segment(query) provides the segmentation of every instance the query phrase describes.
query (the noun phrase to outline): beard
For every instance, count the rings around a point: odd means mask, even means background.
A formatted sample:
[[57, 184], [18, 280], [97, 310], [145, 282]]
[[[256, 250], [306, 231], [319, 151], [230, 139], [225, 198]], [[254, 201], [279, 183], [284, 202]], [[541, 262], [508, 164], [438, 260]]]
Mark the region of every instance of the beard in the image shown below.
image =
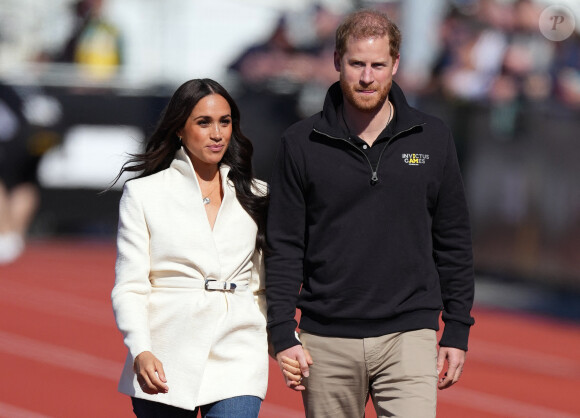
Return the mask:
[[372, 97], [365, 97], [356, 91], [361, 89], [361, 85], [352, 85], [341, 78], [340, 83], [341, 89], [347, 101], [358, 110], [364, 112], [372, 112], [380, 109], [387, 100], [392, 83], [388, 83], [387, 85], [383, 85], [377, 84], [366, 87], [364, 89], [376, 90], [377, 94], [372, 95]]

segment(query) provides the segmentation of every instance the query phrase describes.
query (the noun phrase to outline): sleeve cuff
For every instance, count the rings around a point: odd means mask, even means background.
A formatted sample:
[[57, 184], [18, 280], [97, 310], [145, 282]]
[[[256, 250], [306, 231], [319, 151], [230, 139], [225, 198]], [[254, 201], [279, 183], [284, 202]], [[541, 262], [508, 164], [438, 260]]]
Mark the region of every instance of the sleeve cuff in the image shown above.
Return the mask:
[[462, 323], [453, 321], [450, 321], [445, 323], [445, 324], [441, 340], [440, 339], [439, 345], [445, 347], [451, 347], [460, 349], [466, 351], [468, 350], [468, 341], [470, 329], [470, 326]]
[[297, 324], [295, 320], [292, 320], [270, 327], [269, 326], [271, 342], [274, 348], [274, 353], [276, 354], [288, 348], [292, 347], [296, 345], [301, 345], [301, 343], [296, 337], [296, 330]]

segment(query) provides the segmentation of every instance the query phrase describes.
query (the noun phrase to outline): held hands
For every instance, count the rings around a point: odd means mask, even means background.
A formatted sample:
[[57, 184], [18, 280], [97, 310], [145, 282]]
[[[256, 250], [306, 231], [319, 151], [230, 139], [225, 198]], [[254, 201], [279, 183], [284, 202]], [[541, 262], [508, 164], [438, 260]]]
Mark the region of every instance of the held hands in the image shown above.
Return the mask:
[[458, 381], [462, 372], [466, 356], [466, 352], [460, 349], [448, 347], [440, 347], [439, 349], [437, 361], [437, 370], [438, 376], [443, 370], [445, 361], [447, 361], [448, 367], [446, 372], [439, 378], [438, 387], [441, 390], [449, 388]]
[[303, 377], [309, 377], [309, 365], [313, 365], [313, 362], [309, 352], [300, 345], [297, 345], [277, 353], [276, 358], [285, 380], [287, 386], [292, 389], [298, 391], [302, 391], [306, 389], [302, 382]]
[[143, 392], [150, 394], [167, 393], [169, 389], [166, 383], [167, 381], [164, 372], [162, 363], [149, 351], [144, 351], [135, 358], [134, 366], [134, 370], [137, 376], [137, 380], [140, 385]]

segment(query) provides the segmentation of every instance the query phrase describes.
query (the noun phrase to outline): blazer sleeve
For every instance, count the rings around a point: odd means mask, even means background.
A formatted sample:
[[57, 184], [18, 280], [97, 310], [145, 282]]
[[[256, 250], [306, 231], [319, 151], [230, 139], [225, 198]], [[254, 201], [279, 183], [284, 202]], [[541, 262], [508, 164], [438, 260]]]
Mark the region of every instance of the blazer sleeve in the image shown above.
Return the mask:
[[[265, 291], [265, 274], [264, 257], [261, 251], [255, 251], [252, 260], [253, 265], [252, 270], [252, 278], [250, 286], [251, 290], [253, 293], [255, 302], [258, 306], [262, 314], [267, 320], [267, 305]], [[262, 196], [267, 196], [269, 192], [268, 184], [266, 182], [256, 179], [254, 179], [252, 191], [255, 195]]]
[[265, 291], [265, 277], [264, 260], [261, 251], [255, 251], [252, 262], [253, 262], [252, 273], [252, 279], [250, 287], [253, 293], [255, 302], [258, 306], [261, 312], [265, 319], [267, 319], [267, 307]]
[[149, 279], [150, 263], [149, 243], [150, 239], [142, 203], [132, 182], [128, 182], [124, 187], [119, 208], [119, 221], [117, 239], [117, 256], [115, 270], [116, 275], [114, 288], [111, 295], [113, 309], [117, 325], [124, 337], [124, 342], [134, 360], [137, 355], [144, 351], [151, 351], [151, 344], [148, 320], [148, 302], [151, 286]]

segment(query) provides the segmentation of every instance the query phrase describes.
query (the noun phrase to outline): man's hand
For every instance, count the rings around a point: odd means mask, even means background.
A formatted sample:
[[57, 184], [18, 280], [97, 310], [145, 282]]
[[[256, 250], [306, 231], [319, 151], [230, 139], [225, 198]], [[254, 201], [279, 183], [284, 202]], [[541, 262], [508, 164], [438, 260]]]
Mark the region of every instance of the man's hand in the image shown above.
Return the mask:
[[304, 385], [302, 385], [302, 377], [309, 377], [309, 365], [314, 364], [310, 355], [301, 345], [296, 345], [280, 352], [275, 355], [285, 380], [287, 386], [292, 389], [298, 391], [302, 391], [306, 389]]
[[162, 363], [149, 351], [144, 351], [137, 356], [134, 363], [134, 370], [137, 376], [138, 383], [139, 383], [143, 392], [150, 394], [167, 393], [169, 389], [166, 383], [167, 381], [164, 372]]
[[440, 347], [439, 349], [437, 363], [437, 372], [439, 376], [444, 369], [445, 362], [447, 361], [447, 369], [443, 376], [440, 376], [438, 383], [438, 387], [440, 390], [445, 389], [450, 387], [458, 381], [462, 372], [466, 356], [466, 352], [460, 349], [448, 347]]

